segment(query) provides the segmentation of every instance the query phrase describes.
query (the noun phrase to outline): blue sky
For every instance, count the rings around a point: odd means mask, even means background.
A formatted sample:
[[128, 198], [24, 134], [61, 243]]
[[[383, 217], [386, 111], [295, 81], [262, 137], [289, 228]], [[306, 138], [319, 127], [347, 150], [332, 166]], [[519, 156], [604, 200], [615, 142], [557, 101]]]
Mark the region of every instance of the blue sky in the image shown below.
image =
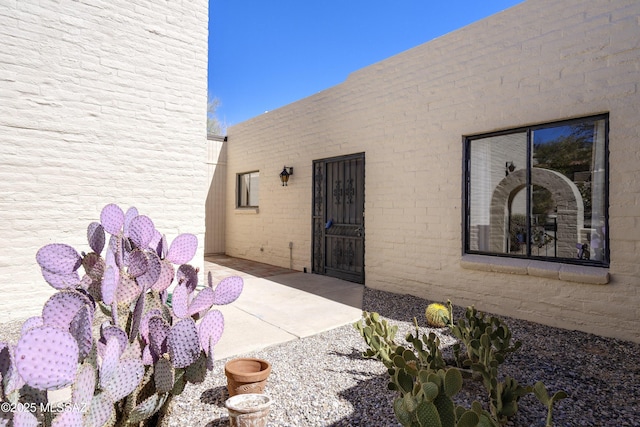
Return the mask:
[[350, 73], [448, 33], [522, 2], [522, 0], [398, 0], [394, 1], [366, 0], [209, 0], [209, 63], [208, 86], [209, 96], [218, 98], [221, 103], [216, 114], [222, 123], [230, 126], [304, 98], [343, 82]]

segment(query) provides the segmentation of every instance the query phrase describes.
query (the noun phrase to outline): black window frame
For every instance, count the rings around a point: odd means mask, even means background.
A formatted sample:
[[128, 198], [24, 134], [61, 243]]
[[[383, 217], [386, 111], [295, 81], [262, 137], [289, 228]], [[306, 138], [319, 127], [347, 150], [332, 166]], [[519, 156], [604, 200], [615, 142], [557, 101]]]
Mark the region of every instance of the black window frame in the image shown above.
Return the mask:
[[[240, 204], [243, 198], [241, 194], [242, 188], [242, 181], [243, 177], [247, 175], [258, 174], [258, 179], [259, 179], [260, 171], [258, 170], [254, 170], [246, 172], [238, 173], [236, 176], [236, 209], [255, 209], [259, 208], [259, 204], [253, 205], [248, 204], [251, 198], [252, 197], [248, 197], [247, 205]], [[259, 197], [259, 180], [258, 181], [258, 199]]]
[[[610, 224], [609, 220], [610, 200], [609, 186], [611, 166], [609, 160], [609, 141], [610, 125], [609, 113], [599, 114], [518, 127], [485, 133], [466, 135], [462, 136], [463, 150], [463, 179], [462, 184], [463, 188], [462, 233], [462, 255], [485, 255], [491, 257], [497, 257], [523, 259], [587, 266], [603, 267], [608, 268], [611, 262], [610, 253]], [[532, 189], [531, 176], [531, 169], [532, 149], [531, 136], [533, 131], [549, 128], [572, 125], [584, 122], [604, 120], [605, 131], [604, 144], [604, 163], [605, 167], [604, 178], [604, 225], [606, 232], [604, 236], [604, 246], [603, 261], [576, 258], [574, 259], [531, 255], [529, 243], [527, 236], [527, 254], [523, 255], [476, 250], [470, 250], [471, 208], [470, 196], [471, 182], [471, 143], [476, 140], [492, 137], [526, 132], [527, 144], [527, 179], [526, 183], [527, 199], [527, 213], [531, 212], [529, 202]], [[527, 232], [530, 231], [530, 213], [527, 216]]]

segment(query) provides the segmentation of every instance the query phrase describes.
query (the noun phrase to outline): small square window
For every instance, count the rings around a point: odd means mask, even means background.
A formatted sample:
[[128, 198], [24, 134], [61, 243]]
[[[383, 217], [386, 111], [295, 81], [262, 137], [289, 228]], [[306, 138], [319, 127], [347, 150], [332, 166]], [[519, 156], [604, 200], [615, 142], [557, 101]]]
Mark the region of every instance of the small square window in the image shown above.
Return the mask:
[[259, 199], [259, 174], [258, 170], [253, 172], [239, 174], [237, 186], [238, 191], [237, 200], [237, 207], [242, 208], [246, 207], [257, 208]]
[[591, 265], [609, 266], [608, 225], [608, 115], [580, 119], [534, 126], [465, 138], [466, 160], [465, 253], [496, 255]]

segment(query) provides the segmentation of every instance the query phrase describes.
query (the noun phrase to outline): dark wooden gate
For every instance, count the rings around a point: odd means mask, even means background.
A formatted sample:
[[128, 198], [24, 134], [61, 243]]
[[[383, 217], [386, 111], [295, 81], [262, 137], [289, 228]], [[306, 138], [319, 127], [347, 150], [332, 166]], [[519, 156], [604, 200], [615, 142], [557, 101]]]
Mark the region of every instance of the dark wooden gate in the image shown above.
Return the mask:
[[312, 256], [314, 273], [332, 276], [359, 283], [364, 283], [364, 238], [365, 234], [364, 221], [364, 153], [314, 161], [313, 197], [313, 251]]

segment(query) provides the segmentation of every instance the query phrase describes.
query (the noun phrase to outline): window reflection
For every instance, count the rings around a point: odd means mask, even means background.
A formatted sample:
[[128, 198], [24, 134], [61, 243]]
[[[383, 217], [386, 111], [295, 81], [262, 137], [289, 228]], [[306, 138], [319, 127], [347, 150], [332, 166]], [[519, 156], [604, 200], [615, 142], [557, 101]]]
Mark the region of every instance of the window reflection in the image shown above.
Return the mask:
[[556, 125], [531, 127], [511, 133], [468, 138], [467, 209], [468, 214], [466, 219], [467, 251], [506, 254], [514, 256], [588, 260], [598, 262], [607, 262], [606, 256], [606, 116]]

